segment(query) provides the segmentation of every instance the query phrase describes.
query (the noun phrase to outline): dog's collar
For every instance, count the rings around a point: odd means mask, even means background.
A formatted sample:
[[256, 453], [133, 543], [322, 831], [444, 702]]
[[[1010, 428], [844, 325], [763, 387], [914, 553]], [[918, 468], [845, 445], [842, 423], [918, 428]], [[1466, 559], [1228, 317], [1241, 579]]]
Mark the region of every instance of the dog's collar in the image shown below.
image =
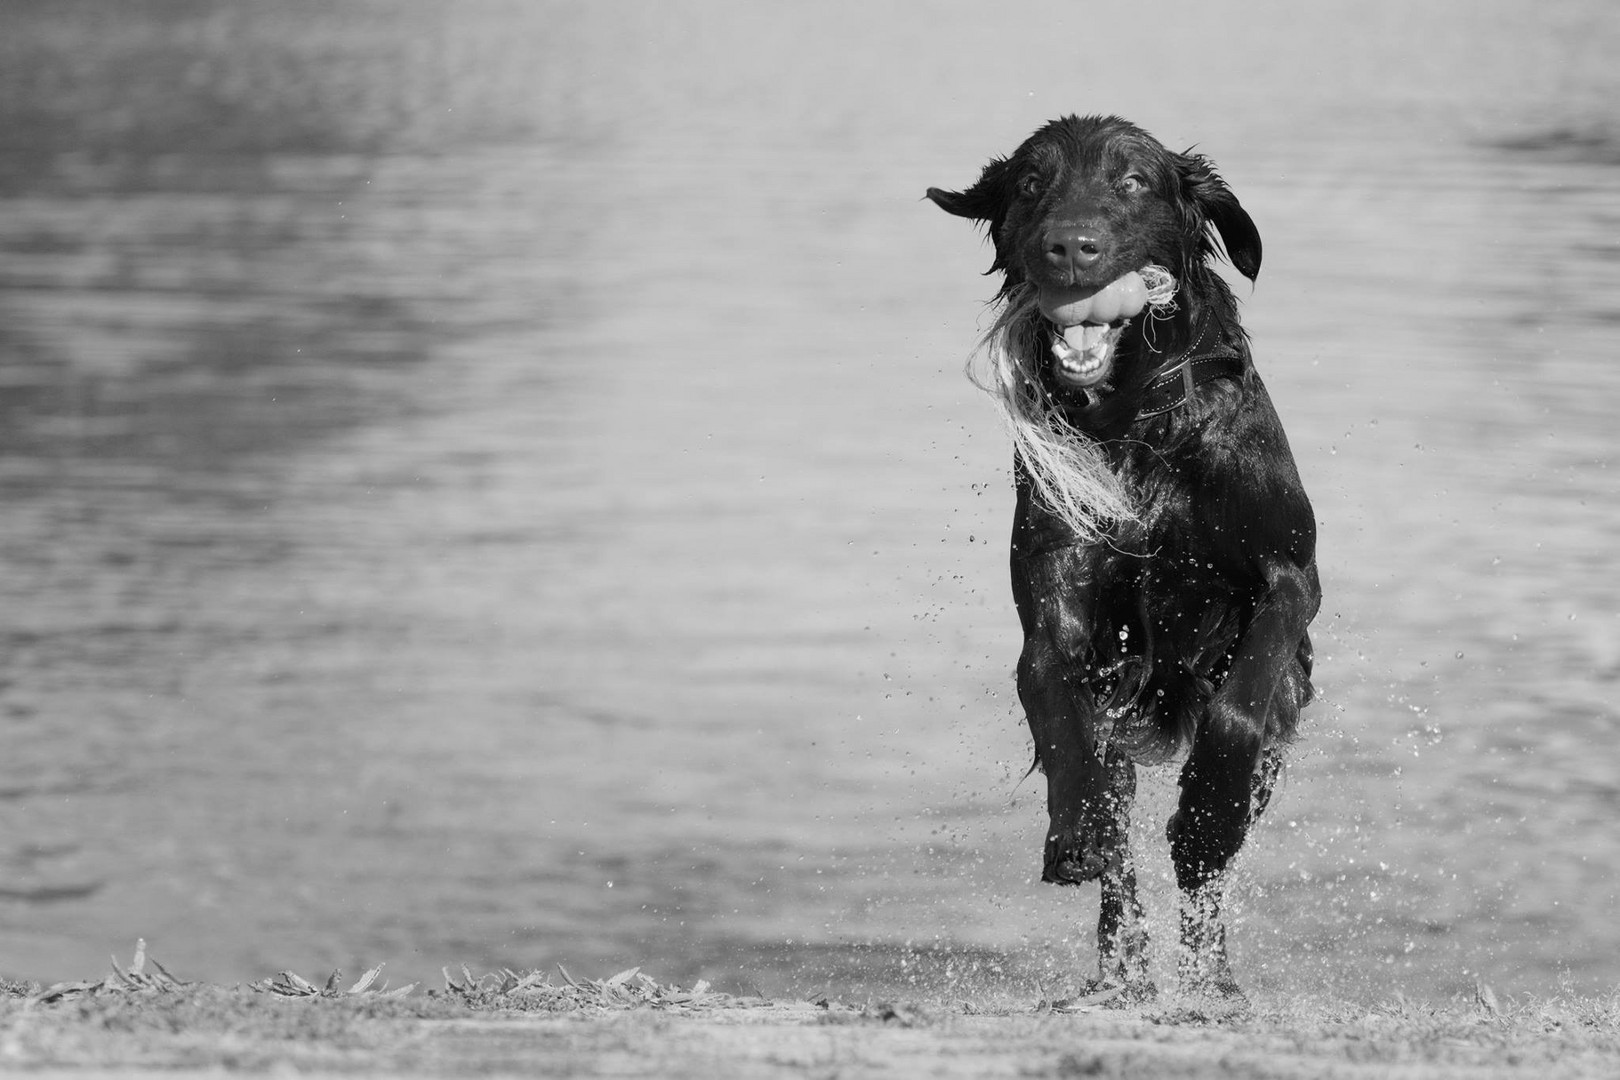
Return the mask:
[[1182, 406], [1193, 396], [1195, 388], [1220, 378], [1241, 378], [1244, 368], [1244, 357], [1241, 350], [1225, 340], [1223, 335], [1213, 331], [1214, 321], [1206, 317], [1200, 321], [1199, 329], [1194, 341], [1166, 366], [1144, 390], [1136, 420], [1141, 421], [1166, 414]]

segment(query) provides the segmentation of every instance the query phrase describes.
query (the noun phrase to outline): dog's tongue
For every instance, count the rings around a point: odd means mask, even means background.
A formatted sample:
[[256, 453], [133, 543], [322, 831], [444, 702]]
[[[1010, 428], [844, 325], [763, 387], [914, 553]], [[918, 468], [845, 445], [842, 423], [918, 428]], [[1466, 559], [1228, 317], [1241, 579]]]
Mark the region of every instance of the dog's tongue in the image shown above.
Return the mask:
[[1107, 325], [1099, 323], [1082, 323], [1064, 328], [1062, 332], [1064, 339], [1072, 349], [1085, 353], [1091, 352], [1102, 344], [1108, 332], [1111, 328]]

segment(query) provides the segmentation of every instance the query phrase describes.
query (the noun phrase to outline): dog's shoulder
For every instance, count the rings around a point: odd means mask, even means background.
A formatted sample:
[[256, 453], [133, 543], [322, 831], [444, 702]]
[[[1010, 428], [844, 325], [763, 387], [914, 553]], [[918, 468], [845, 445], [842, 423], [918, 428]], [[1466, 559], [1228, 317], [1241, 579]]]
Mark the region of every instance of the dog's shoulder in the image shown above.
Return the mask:
[[1247, 567], [1274, 555], [1303, 566], [1314, 560], [1315, 519], [1282, 424], [1263, 381], [1252, 363], [1246, 363], [1241, 378], [1217, 380], [1204, 387], [1173, 415], [1157, 420], [1148, 437], [1120, 442], [1126, 453], [1125, 471], [1139, 504], [1149, 510], [1146, 530], [1150, 535], [1173, 531], [1178, 537], [1191, 538], [1221, 561]]

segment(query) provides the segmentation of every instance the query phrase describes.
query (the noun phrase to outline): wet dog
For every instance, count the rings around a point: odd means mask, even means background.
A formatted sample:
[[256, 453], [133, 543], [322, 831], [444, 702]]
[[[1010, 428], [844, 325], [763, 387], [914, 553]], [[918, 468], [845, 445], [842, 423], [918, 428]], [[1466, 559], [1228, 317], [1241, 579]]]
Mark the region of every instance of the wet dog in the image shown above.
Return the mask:
[[1128, 835], [1136, 765], [1185, 759], [1167, 832], [1182, 904], [1178, 978], [1184, 993], [1239, 995], [1228, 961], [1220, 909], [1224, 874], [1256, 817], [1264, 810], [1311, 688], [1312, 649], [1306, 630], [1320, 603], [1313, 515], [1281, 425], [1254, 365], [1232, 292], [1212, 265], [1221, 253], [1250, 281], [1259, 273], [1262, 240], [1251, 218], [1205, 156], [1171, 152], [1144, 131], [1117, 117], [1069, 117], [1050, 122], [961, 192], [930, 188], [926, 196], [948, 213], [983, 223], [994, 246], [993, 272], [1001, 275], [997, 318], [983, 344], [978, 380], [1005, 410], [1014, 442], [1016, 502], [1011, 551], [1012, 592], [1025, 637], [1016, 680], [1049, 794], [1043, 880], [1067, 885], [1100, 879], [1099, 983], [1137, 997], [1153, 994]]

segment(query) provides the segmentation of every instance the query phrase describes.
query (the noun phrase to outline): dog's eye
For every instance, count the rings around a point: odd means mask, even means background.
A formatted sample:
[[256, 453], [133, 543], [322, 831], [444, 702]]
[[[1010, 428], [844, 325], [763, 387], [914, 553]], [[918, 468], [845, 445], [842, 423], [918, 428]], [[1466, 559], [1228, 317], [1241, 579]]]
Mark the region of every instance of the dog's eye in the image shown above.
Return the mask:
[[1040, 175], [1030, 174], [1025, 176], [1018, 182], [1017, 189], [1019, 196], [1026, 198], [1033, 198], [1039, 195], [1042, 185]]
[[1136, 174], [1128, 174], [1120, 180], [1118, 185], [1120, 192], [1127, 194], [1132, 194], [1145, 189], [1146, 185], [1144, 180]]

